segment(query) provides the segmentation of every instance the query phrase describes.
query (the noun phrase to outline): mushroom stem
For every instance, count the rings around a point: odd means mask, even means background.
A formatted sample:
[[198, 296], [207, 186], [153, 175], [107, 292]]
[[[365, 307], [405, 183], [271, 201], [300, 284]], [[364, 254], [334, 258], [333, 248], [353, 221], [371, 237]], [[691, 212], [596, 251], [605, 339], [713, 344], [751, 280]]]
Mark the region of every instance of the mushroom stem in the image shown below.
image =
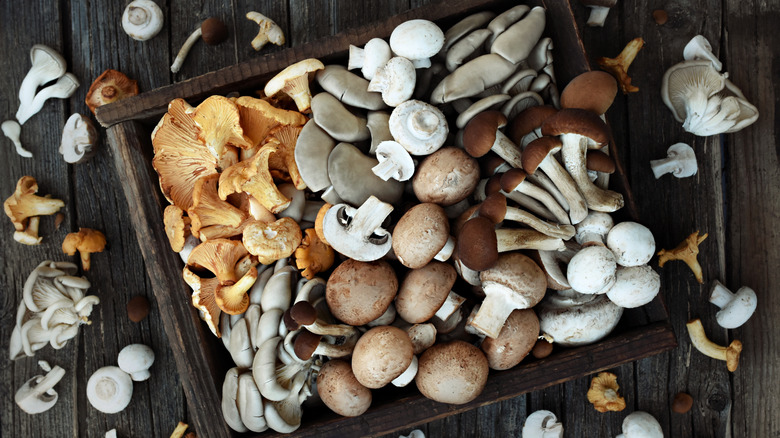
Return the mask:
[[499, 253], [502, 252], [513, 251], [521, 249], [530, 249], [556, 251], [560, 251], [566, 248], [564, 242], [561, 238], [548, 236], [538, 231], [530, 229], [499, 229], [495, 231], [497, 239], [497, 249]]
[[183, 64], [186, 57], [193, 46], [202, 35], [202, 29], [200, 24], [197, 29], [188, 37], [181, 48], [177, 54], [175, 59], [171, 67], [171, 73], [178, 73]]
[[435, 260], [442, 261], [447, 261], [451, 256], [454, 250], [455, 246], [455, 241], [453, 237], [449, 236], [445, 244], [441, 249], [434, 257]]
[[705, 332], [700, 319], [697, 318], [690, 321], [686, 324], [691, 340], [693, 346], [700, 352], [709, 357], [719, 360], [726, 361], [728, 370], [732, 372], [737, 370], [740, 354], [742, 350], [742, 343], [737, 340], [732, 341], [726, 348], [714, 343], [708, 339]]
[[20, 124], [23, 124], [32, 116], [40, 111], [46, 101], [50, 98], [59, 98], [64, 99], [70, 97], [80, 85], [75, 75], [68, 73], [58, 79], [56, 83], [45, 88], [36, 94], [32, 101], [21, 104], [16, 114], [16, 117]]
[[32, 157], [32, 153], [24, 148], [21, 143], [20, 139], [21, 129], [21, 125], [17, 121], [13, 120], [8, 120], [3, 122], [0, 128], [5, 136], [9, 138], [13, 143], [15, 147], [16, 151], [20, 156], [28, 158]]
[[698, 282], [703, 284], [703, 276], [702, 269], [697, 259], [699, 251], [698, 247], [708, 236], [708, 232], [700, 236], [698, 230], [689, 236], [675, 248], [671, 250], [663, 249], [656, 254], [660, 257], [658, 258], [659, 267], [663, 267], [666, 262], [674, 260], [681, 260], [685, 262], [693, 272]]
[[604, 24], [610, 10], [610, 7], [600, 6], [590, 6], [591, 12], [587, 21], [587, 25], [597, 27], [603, 27]]
[[603, 57], [598, 59], [598, 62], [601, 67], [615, 76], [618, 80], [620, 87], [624, 94], [631, 92], [635, 92], [640, 91], [638, 87], [631, 85], [631, 79], [627, 73], [628, 68], [635, 58], [638, 52], [644, 46], [645, 42], [641, 37], [637, 37], [628, 43], [616, 58], [609, 58]]
[[588, 178], [586, 164], [587, 138], [576, 134], [565, 134], [561, 135], [562, 145], [562, 155], [565, 167], [572, 177], [586, 201], [588, 207], [593, 210], [605, 212], [612, 212], [618, 210], [625, 204], [622, 195], [616, 192], [609, 190], [603, 190], [598, 187]]

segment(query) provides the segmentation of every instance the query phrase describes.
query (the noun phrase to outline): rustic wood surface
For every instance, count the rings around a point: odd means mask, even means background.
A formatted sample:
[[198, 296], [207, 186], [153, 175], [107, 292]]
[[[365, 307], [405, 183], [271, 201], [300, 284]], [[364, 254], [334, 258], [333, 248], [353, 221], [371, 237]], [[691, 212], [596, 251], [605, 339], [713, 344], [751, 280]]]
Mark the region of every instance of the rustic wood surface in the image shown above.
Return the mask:
[[[680, 346], [674, 351], [615, 368], [629, 407], [622, 413], [599, 414], [584, 399], [590, 379], [583, 378], [422, 425], [427, 436], [519, 436], [525, 415], [541, 407], [556, 412], [566, 428], [566, 437], [617, 436], [623, 417], [632, 410], [643, 409], [658, 417], [667, 437], [780, 437], [778, 322], [780, 303], [773, 289], [780, 279], [780, 232], [780, 181], [774, 80], [780, 76], [774, 56], [780, 41], [773, 27], [780, 16], [780, 1], [734, 0], [647, 1], [624, 2], [611, 12], [604, 28], [585, 28], [586, 8], [573, 3], [586, 49], [592, 58], [617, 55], [627, 41], [639, 35], [647, 42], [629, 71], [640, 92], [620, 98], [608, 113], [643, 221], [654, 232], [659, 247], [671, 248], [697, 228], [711, 235], [700, 247], [705, 283], [699, 285], [685, 266], [675, 261], [661, 270], [665, 298]], [[77, 337], [60, 350], [44, 348], [33, 358], [0, 361], [0, 433], [4, 436], [100, 436], [113, 427], [122, 436], [168, 436], [179, 420], [189, 421], [183, 391], [146, 272], [155, 269], [144, 265], [123, 187], [113, 168], [114, 157], [104, 148], [91, 160], [81, 165], [66, 165], [57, 152], [63, 123], [72, 112], [89, 113], [83, 102], [89, 83], [108, 67], [118, 69], [138, 80], [141, 90], [150, 90], [281, 49], [271, 46], [256, 54], [249, 45], [256, 26], [242, 16], [249, 10], [260, 10], [281, 24], [292, 46], [426, 4], [426, 0], [369, 2], [296, 0], [284, 1], [212, 0], [159, 2], [167, 18], [162, 33], [144, 44], [129, 39], [118, 24], [125, 3], [105, 0], [65, 1], [0, 1], [0, 49], [6, 57], [0, 68], [0, 108], [3, 120], [12, 118], [18, 106], [17, 90], [29, 67], [29, 47], [40, 42], [59, 50], [82, 85], [71, 99], [48, 101], [41, 112], [25, 123], [21, 140], [36, 155], [32, 160], [19, 157], [5, 138], [0, 138], [0, 194], [7, 197], [23, 174], [37, 178], [41, 192], [66, 201], [65, 219], [57, 230], [52, 217], [41, 219], [42, 246], [26, 247], [12, 241], [13, 227], [7, 219], [0, 220], [3, 270], [0, 274], [0, 349], [6, 351], [26, 275], [43, 259], [69, 260], [59, 249], [64, 235], [83, 226], [102, 230], [110, 243], [105, 253], [93, 255], [93, 269], [87, 274], [101, 302]], [[708, 37], [731, 79], [762, 114], [755, 124], [737, 134], [701, 139], [683, 131], [658, 97], [663, 71], [681, 59], [683, 45], [696, 33]], [[101, 366], [115, 364], [118, 350], [134, 341], [149, 345], [157, 352], [151, 380], [135, 384], [132, 404], [120, 414], [104, 415], [88, 405], [84, 390], [89, 375]], [[711, 282], [716, 279], [733, 289], [746, 285], [755, 289], [761, 301], [756, 315], [741, 329], [726, 331], [714, 322], [716, 308], [707, 302]], [[53, 410], [34, 416], [25, 415], [13, 402], [13, 394], [28, 378], [41, 373], [35, 360], [44, 359], [69, 372], [57, 387], [60, 398]], [[738, 371], [730, 374], [722, 363], [705, 357], [691, 348], [684, 322], [699, 316], [712, 340], [724, 344], [739, 338], [745, 346]], [[169, 64], [186, 37], [208, 16], [219, 16], [233, 29], [229, 41], [215, 48], [198, 42], [178, 75], [170, 75]], [[696, 149], [700, 172], [690, 179], [653, 178], [647, 161], [662, 157], [670, 143], [685, 141]], [[152, 303], [151, 315], [139, 324], [126, 317], [125, 304], [134, 295], [146, 295]], [[683, 415], [670, 412], [670, 400], [680, 391], [689, 392], [695, 399], [693, 411]], [[668, 23], [657, 26], [650, 14], [661, 7], [669, 13]]]

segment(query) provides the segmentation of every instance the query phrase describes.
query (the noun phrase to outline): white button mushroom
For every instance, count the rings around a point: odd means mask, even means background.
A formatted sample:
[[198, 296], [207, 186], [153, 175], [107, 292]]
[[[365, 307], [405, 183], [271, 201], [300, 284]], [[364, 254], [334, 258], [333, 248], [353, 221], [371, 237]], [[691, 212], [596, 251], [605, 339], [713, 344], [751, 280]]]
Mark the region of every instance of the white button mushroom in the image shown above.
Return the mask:
[[606, 336], [615, 328], [623, 313], [623, 309], [610, 301], [605, 295], [586, 295], [570, 290], [549, 294], [536, 308], [539, 318], [541, 331], [547, 339], [556, 344], [563, 346], [573, 346], [586, 345], [600, 340]]
[[118, 356], [118, 364], [121, 369], [130, 375], [133, 381], [142, 381], [147, 380], [150, 376], [149, 369], [153, 363], [155, 358], [153, 350], [148, 346], [141, 344], [130, 344], [122, 349]]
[[606, 238], [606, 245], [614, 254], [616, 262], [620, 265], [628, 267], [633, 266], [639, 266], [648, 263], [655, 253], [655, 241], [652, 232], [646, 227], [638, 223], [630, 221], [626, 221], [618, 224], [611, 228]]
[[581, 245], [603, 245], [605, 238], [614, 225], [612, 217], [607, 213], [595, 211], [591, 210], [585, 218], [575, 226], [576, 230], [575, 240]]
[[111, 414], [119, 412], [127, 407], [131, 399], [133, 391], [133, 384], [130, 375], [118, 367], [114, 366], [106, 366], [95, 371], [89, 379], [87, 385], [87, 397], [91, 405], [96, 409], [102, 412]]
[[615, 275], [616, 279], [615, 283], [606, 293], [608, 298], [617, 305], [624, 308], [635, 308], [646, 304], [653, 300], [660, 290], [660, 275], [646, 264], [641, 266], [623, 267], [618, 267]]
[[627, 416], [622, 423], [622, 433], [615, 438], [663, 438], [664, 436], [660, 425], [656, 419], [649, 413], [642, 411], [635, 411]]
[[383, 100], [388, 106], [395, 107], [410, 99], [413, 95], [416, 82], [416, 72], [414, 66], [410, 60], [402, 57], [393, 57], [385, 65], [377, 70], [375, 75], [371, 80], [367, 89], [370, 92], [380, 92]]
[[23, 411], [29, 414], [35, 414], [43, 412], [54, 406], [58, 399], [58, 393], [52, 389], [65, 375], [65, 370], [58, 366], [49, 370], [45, 376], [37, 375], [28, 380], [15, 394], [15, 402]]
[[752, 315], [755, 311], [757, 306], [757, 299], [755, 291], [748, 287], [744, 286], [733, 293], [715, 279], [709, 301], [722, 309], [716, 314], [716, 318], [719, 325], [724, 328], [729, 329], [737, 328], [744, 324]]
[[439, 52], [442, 48], [444, 44], [444, 33], [436, 24], [430, 21], [421, 19], [409, 20], [397, 26], [391, 34], [389, 41], [390, 49], [398, 56], [403, 57], [413, 62], [415, 68], [427, 68], [431, 66], [430, 58]]
[[522, 433], [522, 438], [563, 438], [563, 425], [558, 422], [554, 413], [547, 410], [538, 410], [528, 416], [523, 426]]
[[667, 148], [667, 158], [649, 161], [653, 173], [656, 179], [660, 178], [664, 174], [670, 173], [677, 178], [689, 177], [697, 173], [698, 168], [694, 150], [688, 145], [684, 143], [677, 143]]
[[138, 41], [145, 41], [150, 39], [157, 35], [163, 27], [164, 21], [163, 12], [156, 3], [150, 0], [134, 0], [128, 4], [123, 13], [121, 22], [124, 30], [130, 37]]
[[615, 274], [617, 266], [614, 254], [607, 247], [595, 245], [583, 248], [572, 258], [567, 267], [567, 279], [572, 288], [579, 293], [590, 294], [606, 293], [615, 281]]
[[434, 106], [418, 100], [408, 100], [398, 105], [392, 112], [389, 121], [389, 130], [395, 141], [399, 143], [412, 155], [429, 155], [440, 149], [446, 140], [449, 130], [444, 114]]
[[363, 49], [350, 44], [349, 50], [348, 71], [360, 67], [363, 77], [369, 81], [373, 79], [377, 71], [387, 63], [392, 58], [392, 53], [389, 44], [384, 40], [380, 38], [373, 38], [366, 43]]
[[68, 118], [63, 129], [62, 138], [59, 149], [59, 153], [63, 155], [64, 160], [69, 163], [80, 163], [85, 161], [94, 155], [96, 151], [94, 147], [98, 139], [97, 131], [89, 118], [75, 112]]

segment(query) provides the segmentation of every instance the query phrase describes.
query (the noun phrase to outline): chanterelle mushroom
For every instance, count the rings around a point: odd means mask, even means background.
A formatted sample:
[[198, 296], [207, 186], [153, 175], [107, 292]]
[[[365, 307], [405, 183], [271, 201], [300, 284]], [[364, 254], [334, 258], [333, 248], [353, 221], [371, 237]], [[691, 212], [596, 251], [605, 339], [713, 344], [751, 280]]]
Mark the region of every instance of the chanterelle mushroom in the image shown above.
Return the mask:
[[255, 11], [251, 11], [246, 14], [246, 18], [258, 24], [259, 28], [258, 35], [250, 42], [254, 50], [259, 51], [269, 42], [278, 46], [285, 44], [285, 37], [281, 27], [277, 25], [274, 21], [260, 13]]
[[639, 88], [631, 84], [631, 79], [628, 75], [627, 70], [635, 58], [639, 50], [641, 50], [645, 42], [640, 36], [630, 41], [616, 58], [609, 58], [603, 57], [598, 59], [598, 62], [601, 67], [611, 73], [615, 76], [624, 94], [631, 92], [638, 92]]
[[14, 239], [18, 241], [34, 241], [34, 244], [40, 243], [40, 238], [37, 234], [37, 221], [36, 217], [44, 215], [50, 215], [55, 213], [65, 206], [64, 202], [58, 199], [37, 196], [38, 186], [36, 180], [31, 176], [24, 176], [18, 180], [15, 191], [10, 197], [6, 199], [3, 205], [5, 213], [11, 220], [16, 230]]
[[587, 393], [588, 400], [593, 404], [595, 409], [600, 412], [613, 411], [622, 411], [626, 406], [625, 400], [617, 392], [619, 388], [616, 375], [608, 372], [602, 372], [592, 379], [590, 388]]
[[105, 237], [102, 232], [88, 228], [80, 228], [78, 233], [69, 233], [65, 238], [62, 244], [62, 249], [64, 253], [72, 256], [78, 251], [80, 255], [83, 270], [87, 272], [90, 268], [90, 257], [91, 253], [101, 252], [105, 249], [106, 241]]
[[660, 257], [658, 258], [659, 267], [663, 267], [667, 261], [680, 260], [685, 262], [694, 274], [699, 283], [703, 283], [703, 275], [701, 266], [697, 260], [697, 256], [699, 252], [698, 246], [708, 237], [708, 232], [700, 236], [698, 230], [689, 236], [675, 248], [671, 250], [663, 249], [656, 254]]
[[129, 79], [126, 75], [116, 70], [111, 69], [107, 69], [93, 82], [86, 96], [85, 102], [89, 108], [94, 114], [97, 107], [131, 96], [137, 95], [139, 91], [137, 81]]

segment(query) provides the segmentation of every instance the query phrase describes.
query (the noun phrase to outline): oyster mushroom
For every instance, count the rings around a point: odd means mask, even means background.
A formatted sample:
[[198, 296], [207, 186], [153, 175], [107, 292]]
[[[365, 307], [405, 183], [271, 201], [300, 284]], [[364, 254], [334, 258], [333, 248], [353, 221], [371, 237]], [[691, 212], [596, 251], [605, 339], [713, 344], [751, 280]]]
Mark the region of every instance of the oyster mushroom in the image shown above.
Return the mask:
[[324, 90], [345, 104], [348, 105], [369, 110], [378, 110], [387, 108], [380, 94], [368, 91], [369, 81], [350, 72], [342, 66], [338, 65], [327, 65], [324, 69], [319, 71], [316, 76], [317, 81]]
[[40, 86], [60, 78], [66, 73], [67, 65], [65, 60], [59, 52], [45, 45], [35, 44], [30, 50], [31, 67], [21, 84], [18, 96], [20, 103], [19, 111], [23, 114], [29, 112], [23, 108], [30, 105], [34, 99], [37, 91]]
[[447, 76], [432, 90], [430, 101], [434, 104], [441, 104], [464, 98], [474, 96], [492, 87], [501, 83], [515, 72], [516, 65], [497, 54], [492, 53], [483, 55], [465, 63]]
[[108, 69], [93, 81], [87, 93], [85, 101], [90, 110], [94, 114], [97, 107], [139, 94], [137, 81], [129, 79], [126, 75], [116, 70]]
[[321, 61], [313, 58], [309, 58], [290, 65], [268, 81], [264, 89], [265, 95], [270, 97], [280, 93], [286, 94], [294, 101], [299, 112], [304, 113], [310, 112], [311, 102], [312, 98], [309, 86], [310, 81], [318, 70], [322, 70], [324, 66]]
[[[734, 126], [739, 111], [739, 106], [732, 107], [732, 112], [737, 113], [723, 119], [712, 119], [712, 113], [708, 113], [708, 106], [713, 97], [717, 98], [716, 94], [722, 91], [726, 85], [726, 74], [721, 74], [714, 68], [709, 60], [692, 60], [679, 63], [669, 68], [664, 75], [662, 84], [661, 97], [678, 122], [683, 122], [684, 129], [688, 130], [692, 126], [697, 127], [703, 124], [709, 128], [710, 132], [717, 133], [716, 131], [724, 132]], [[713, 104], [719, 103], [713, 100]]]
[[683, 52], [683, 58], [686, 60], [692, 60], [705, 59], [710, 61], [714, 69], [718, 71], [722, 70], [722, 64], [714, 54], [712, 51], [712, 47], [708, 40], [703, 35], [696, 35], [685, 45]]
[[329, 93], [324, 92], [316, 94], [311, 100], [311, 110], [314, 122], [334, 139], [339, 141], [352, 142], [366, 140], [370, 138], [370, 132], [367, 126], [367, 122], [365, 118], [354, 113], [348, 109], [335, 97]]
[[303, 181], [312, 192], [318, 192], [332, 185], [328, 175], [328, 167], [327, 169], [328, 157], [337, 143], [326, 132], [315, 123], [310, 122], [305, 124], [298, 137], [295, 148], [294, 155], [297, 167]]
[[194, 31], [190, 35], [186, 40], [177, 54], [171, 67], [171, 73], [178, 73], [185, 60], [187, 55], [198, 39], [202, 37], [204, 42], [209, 45], [216, 45], [225, 41], [228, 37], [228, 28], [222, 20], [214, 17], [210, 17], [203, 21], [199, 27]]
[[93, 156], [97, 151], [94, 147], [98, 140], [97, 132], [93, 124], [90, 119], [78, 113], [74, 113], [69, 117], [64, 126], [62, 134], [62, 138], [59, 150], [66, 162], [74, 164], [84, 162]]
[[69, 233], [62, 242], [62, 251], [71, 256], [79, 252], [83, 270], [87, 272], [90, 268], [90, 255], [93, 253], [101, 252], [105, 249], [106, 242], [104, 234], [100, 231], [88, 228], [80, 228], [78, 233]]
[[3, 122], [0, 128], [5, 136], [10, 139], [13, 143], [17, 154], [23, 157], [28, 158], [32, 157], [32, 153], [24, 148], [22, 144], [20, 139], [21, 133], [21, 125], [15, 120], [8, 120]]
[[378, 165], [379, 161], [362, 153], [357, 147], [348, 143], [340, 143], [330, 153], [328, 159], [328, 176], [335, 191], [345, 204], [362, 205], [372, 196], [383, 202], [390, 204], [397, 202], [402, 197], [404, 184], [394, 179], [383, 180], [371, 170]]
[[545, 16], [545, 8], [537, 6], [533, 8], [521, 19], [510, 26], [505, 30], [499, 33], [493, 32], [497, 35], [490, 45], [490, 53], [495, 54], [499, 54], [507, 60], [515, 64], [526, 59], [540, 38], [544, 30], [546, 21]]
[[132, 38], [138, 41], [145, 41], [150, 39], [157, 35], [163, 27], [164, 21], [163, 12], [155, 2], [150, 0], [134, 0], [127, 5], [122, 16], [121, 23], [124, 31]]
[[259, 27], [258, 33], [251, 42], [251, 45], [254, 50], [259, 51], [269, 42], [275, 45], [280, 46], [285, 44], [285, 36], [280, 26], [271, 19], [256, 11], [251, 11], [246, 14], [246, 18], [256, 23]]
[[65, 99], [73, 95], [80, 84], [76, 76], [71, 73], [67, 73], [61, 77], [52, 85], [46, 87], [39, 91], [28, 105], [21, 105], [15, 116], [20, 124], [24, 124], [32, 116], [40, 111], [46, 101], [50, 98], [56, 98]]

